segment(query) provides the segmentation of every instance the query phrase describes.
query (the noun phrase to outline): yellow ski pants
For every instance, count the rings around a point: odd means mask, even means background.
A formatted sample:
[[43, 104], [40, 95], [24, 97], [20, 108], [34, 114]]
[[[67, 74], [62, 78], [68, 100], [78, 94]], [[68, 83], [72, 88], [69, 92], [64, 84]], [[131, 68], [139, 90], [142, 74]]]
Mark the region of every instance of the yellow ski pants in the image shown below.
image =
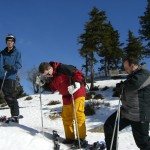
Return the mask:
[[[73, 140], [75, 139], [75, 135], [73, 125], [74, 115], [73, 104], [69, 104], [71, 105], [63, 105], [62, 110], [62, 119], [64, 127], [65, 133], [65, 135], [67, 139], [71, 139]], [[86, 135], [85, 117], [84, 110], [85, 97], [80, 97], [76, 99], [75, 98], [74, 105], [75, 103], [76, 113], [77, 121], [79, 133], [79, 137], [82, 139], [85, 139]]]

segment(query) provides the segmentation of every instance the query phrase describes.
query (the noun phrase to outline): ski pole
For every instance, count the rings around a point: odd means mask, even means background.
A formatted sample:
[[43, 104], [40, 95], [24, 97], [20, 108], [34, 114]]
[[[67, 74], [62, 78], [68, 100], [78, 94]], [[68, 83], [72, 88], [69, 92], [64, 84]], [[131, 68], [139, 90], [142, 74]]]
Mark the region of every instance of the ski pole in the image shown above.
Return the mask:
[[[121, 100], [123, 92], [123, 85], [122, 87], [121, 94], [120, 95], [118, 107], [116, 116], [115, 123], [114, 127], [113, 134], [111, 142], [110, 150], [112, 150], [113, 143], [116, 129], [116, 125], [117, 127], [117, 131], [116, 135], [117, 133], [116, 138], [116, 150], [118, 150], [118, 135], [119, 131], [120, 117], [120, 110]], [[118, 123], [118, 127], [117, 125]]]
[[[76, 109], [74, 101], [74, 97], [73, 94], [71, 94], [72, 98], [73, 109], [74, 115], [75, 126], [76, 130], [77, 136], [79, 147], [80, 150], [81, 148], [80, 139], [79, 135], [79, 131], [78, 126], [76, 113]], [[71, 86], [71, 77], [69, 77], [70, 83]]]
[[117, 133], [116, 146], [116, 150], [118, 150], [119, 141], [118, 143], [119, 136], [118, 133], [119, 135], [119, 130], [120, 118], [120, 107], [121, 99], [119, 102], [118, 115], [118, 119], [117, 123], [118, 121], [117, 125], [118, 123], [117, 129]]
[[[120, 119], [119, 119], [119, 116], [120, 116], [119, 113], [120, 113], [120, 108], [119, 107], [120, 107], [120, 100], [119, 99], [118, 110], [117, 110], [116, 119], [115, 119], [115, 125], [114, 124], [113, 135], [112, 135], [111, 146], [110, 146], [110, 150], [112, 150], [113, 142], [114, 141], [115, 132], [116, 132], [116, 126], [117, 126], [117, 123], [119, 127], [119, 124], [118, 124]], [[119, 138], [117, 137], [116, 141], [117, 140], [118, 143], [118, 140], [117, 139]], [[117, 136], [118, 136], [118, 133], [117, 133]], [[116, 150], [117, 150], [117, 147]], [[117, 128], [118, 129], [118, 128]], [[118, 131], [117, 132], [118, 132]]]
[[42, 104], [41, 91], [41, 85], [40, 88], [40, 105], [41, 117], [42, 130], [43, 137], [44, 135], [44, 130], [43, 123], [43, 119], [42, 108]]
[[74, 101], [74, 97], [72, 93], [72, 100], [73, 106], [74, 116], [75, 126], [77, 134], [77, 137], [79, 145], [79, 149], [81, 149], [80, 139], [79, 134], [78, 126], [76, 114], [76, 109]]
[[1, 86], [0, 93], [2, 93], [2, 91], [4, 83], [7, 73], [7, 72], [6, 70], [4, 76]]

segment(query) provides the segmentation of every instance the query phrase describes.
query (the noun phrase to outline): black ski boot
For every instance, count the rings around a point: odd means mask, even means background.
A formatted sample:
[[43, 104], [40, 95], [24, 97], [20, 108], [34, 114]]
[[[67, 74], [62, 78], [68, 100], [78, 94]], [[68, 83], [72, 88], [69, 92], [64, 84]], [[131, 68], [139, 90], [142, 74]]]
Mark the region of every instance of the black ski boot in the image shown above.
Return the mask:
[[103, 141], [99, 142], [100, 144], [100, 150], [105, 150], [106, 148], [106, 143]]
[[[88, 141], [87, 141], [84, 139], [80, 139], [80, 144], [81, 148], [86, 148], [88, 145]], [[71, 148], [74, 149], [79, 149], [80, 147], [79, 146], [79, 142], [77, 138], [72, 145]]]
[[72, 144], [76, 141], [75, 140], [69, 139], [65, 139], [61, 142], [64, 144]]
[[15, 123], [19, 123], [19, 121], [18, 116], [12, 116], [10, 120], [10, 121]]
[[91, 148], [91, 150], [105, 150], [106, 146], [105, 142], [101, 141], [101, 142], [98, 141], [94, 143], [93, 144]]
[[59, 137], [60, 137], [57, 132], [58, 131], [53, 130], [53, 138], [54, 146], [54, 150], [60, 150]]
[[9, 123], [10, 122], [19, 123], [19, 119], [22, 119], [24, 117], [21, 115], [16, 116], [8, 117], [4, 116], [0, 117], [0, 122]]

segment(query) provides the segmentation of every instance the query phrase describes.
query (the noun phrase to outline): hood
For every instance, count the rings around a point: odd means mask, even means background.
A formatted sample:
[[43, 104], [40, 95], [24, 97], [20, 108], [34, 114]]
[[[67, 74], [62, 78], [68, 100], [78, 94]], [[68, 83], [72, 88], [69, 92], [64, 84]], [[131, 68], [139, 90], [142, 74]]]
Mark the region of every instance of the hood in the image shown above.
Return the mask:
[[53, 75], [57, 73], [57, 70], [58, 66], [62, 63], [56, 62], [49, 62], [49, 63], [53, 68]]

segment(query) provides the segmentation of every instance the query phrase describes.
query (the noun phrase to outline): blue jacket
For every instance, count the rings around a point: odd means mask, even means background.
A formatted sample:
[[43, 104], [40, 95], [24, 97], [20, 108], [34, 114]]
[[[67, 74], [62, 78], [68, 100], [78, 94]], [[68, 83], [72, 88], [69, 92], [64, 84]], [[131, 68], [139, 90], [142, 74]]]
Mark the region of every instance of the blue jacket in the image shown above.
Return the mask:
[[3, 50], [0, 53], [0, 79], [3, 79], [4, 78], [5, 70], [3, 68], [4, 65], [10, 65], [14, 68], [13, 69], [7, 72], [6, 79], [9, 79], [16, 80], [16, 78], [18, 70], [19, 69], [22, 67], [21, 57], [21, 53], [17, 50], [15, 46], [14, 47], [9, 53], [7, 47]]

